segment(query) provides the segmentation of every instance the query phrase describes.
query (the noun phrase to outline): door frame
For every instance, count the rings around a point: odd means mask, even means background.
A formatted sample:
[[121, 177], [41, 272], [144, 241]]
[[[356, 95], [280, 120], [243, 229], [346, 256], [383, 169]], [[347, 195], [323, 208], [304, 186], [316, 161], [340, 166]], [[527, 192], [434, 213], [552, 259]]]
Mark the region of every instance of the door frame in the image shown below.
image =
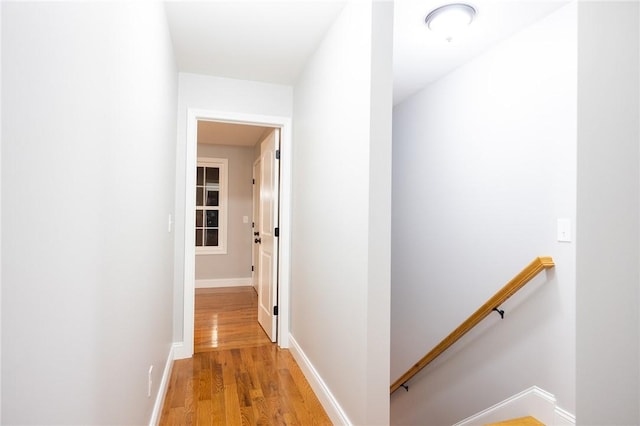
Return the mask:
[[182, 358], [192, 357], [194, 350], [195, 267], [195, 236], [193, 230], [195, 226], [195, 192], [197, 153], [197, 120], [219, 121], [238, 124], [277, 127], [281, 129], [280, 185], [279, 252], [278, 265], [279, 269], [278, 298], [277, 345], [283, 348], [289, 348], [290, 253], [291, 243], [290, 233], [291, 227], [291, 213], [292, 135], [291, 117], [249, 114], [244, 113], [187, 108], [187, 127], [185, 169], [184, 271], [183, 283], [184, 287], [183, 334]]
[[[259, 209], [259, 168], [256, 174], [256, 167], [260, 165], [261, 159], [257, 157], [252, 166], [252, 173], [254, 181], [252, 195], [252, 221], [254, 226], [252, 226], [252, 241], [256, 236], [254, 233], [256, 228], [255, 223], [257, 219], [256, 209]], [[257, 245], [252, 243], [252, 264], [254, 267], [252, 270], [252, 285], [257, 293], [258, 287], [257, 289], [258, 264], [257, 266], [258, 256], [256, 255], [257, 249]]]

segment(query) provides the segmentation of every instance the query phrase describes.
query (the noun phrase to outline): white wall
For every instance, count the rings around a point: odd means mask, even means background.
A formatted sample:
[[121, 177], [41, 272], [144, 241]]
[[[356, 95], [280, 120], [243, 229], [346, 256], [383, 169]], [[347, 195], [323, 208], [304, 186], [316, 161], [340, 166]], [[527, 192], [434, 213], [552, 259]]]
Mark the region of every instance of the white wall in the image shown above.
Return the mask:
[[[392, 4], [383, 2], [349, 2], [346, 6], [305, 68], [294, 89], [291, 312], [291, 333], [352, 424], [388, 424], [389, 309], [390, 139]], [[372, 47], [372, 36], [375, 31], [376, 44]]]
[[580, 425], [625, 424], [640, 424], [640, 407], [639, 293], [640, 171], [639, 159], [640, 117], [639, 101], [640, 11], [638, 2], [619, 2], [600, 1], [579, 3], [578, 47], [578, 184], [577, 195], [578, 217], [577, 272], [577, 420]]
[[[249, 282], [252, 276], [251, 268], [252, 260], [252, 227], [251, 229], [253, 198], [252, 178], [254, 155], [254, 148], [252, 147], [198, 144], [197, 151], [198, 157], [215, 158], [223, 158], [228, 159], [228, 188], [227, 253], [216, 255], [196, 255], [195, 274], [196, 280], [206, 280], [230, 278], [244, 278]], [[248, 216], [248, 223], [243, 223], [243, 216]]]
[[[1, 103], [2, 95], [2, 9], [3, 7], [1, 2], [0, 4], [0, 176], [2, 176], [2, 163], [1, 159], [2, 147], [2, 101]], [[2, 301], [1, 297], [2, 293], [2, 244], [0, 244], [0, 424], [2, 417], [2, 385], [1, 387], [2, 379], [1, 370], [2, 360], [2, 321], [1, 323], [2, 315]], [[0, 243], [2, 240], [2, 206], [1, 183], [0, 186]]]
[[184, 298], [184, 243], [185, 183], [185, 166], [187, 147], [186, 135], [187, 131], [187, 110], [191, 108], [212, 111], [245, 114], [290, 117], [292, 113], [293, 88], [287, 86], [184, 73], [179, 73], [178, 84], [178, 119], [177, 129], [175, 201], [174, 304], [174, 341], [179, 342], [183, 340]]
[[[2, 3], [2, 9], [2, 262], [2, 424], [148, 424], [163, 369], [171, 346], [173, 234], [167, 232], [168, 214], [173, 211], [177, 88], [177, 75], [162, 3]], [[148, 366], [154, 365], [153, 397], [147, 398]]]
[[572, 3], [507, 40], [395, 107], [393, 119], [393, 198], [391, 330], [391, 378], [393, 382], [537, 256], [552, 255], [557, 265], [554, 270], [540, 276], [502, 307], [507, 311], [504, 321], [493, 315], [408, 383], [411, 391], [400, 390], [391, 395], [391, 424], [452, 424], [534, 385], [555, 394], [561, 407], [575, 413], [575, 244], [556, 242], [556, 219], [567, 218], [575, 225], [576, 171], [576, 6]]

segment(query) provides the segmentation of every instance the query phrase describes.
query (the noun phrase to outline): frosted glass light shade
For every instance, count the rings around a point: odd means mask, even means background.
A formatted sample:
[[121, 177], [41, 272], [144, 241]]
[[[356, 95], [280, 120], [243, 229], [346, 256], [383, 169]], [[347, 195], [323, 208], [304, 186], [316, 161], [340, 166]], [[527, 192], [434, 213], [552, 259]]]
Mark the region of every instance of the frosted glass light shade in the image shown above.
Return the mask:
[[471, 5], [460, 3], [455, 3], [442, 6], [433, 10], [426, 16], [425, 21], [429, 29], [442, 35], [449, 41], [462, 30], [464, 30], [473, 20], [476, 14], [476, 10]]

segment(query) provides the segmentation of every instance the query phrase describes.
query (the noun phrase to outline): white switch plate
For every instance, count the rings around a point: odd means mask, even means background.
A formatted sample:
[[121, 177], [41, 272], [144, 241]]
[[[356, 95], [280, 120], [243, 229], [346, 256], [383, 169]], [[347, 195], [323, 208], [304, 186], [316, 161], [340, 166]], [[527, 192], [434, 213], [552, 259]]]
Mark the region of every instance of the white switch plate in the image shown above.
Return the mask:
[[560, 242], [572, 242], [571, 235], [571, 223], [570, 219], [557, 219], [557, 240]]
[[248, 222], [248, 216], [243, 216], [243, 218], [242, 219], [244, 224], [247, 224]]
[[169, 213], [168, 218], [168, 225], [167, 229], [170, 234], [172, 230], [172, 228], [173, 222], [171, 213], [170, 215]]

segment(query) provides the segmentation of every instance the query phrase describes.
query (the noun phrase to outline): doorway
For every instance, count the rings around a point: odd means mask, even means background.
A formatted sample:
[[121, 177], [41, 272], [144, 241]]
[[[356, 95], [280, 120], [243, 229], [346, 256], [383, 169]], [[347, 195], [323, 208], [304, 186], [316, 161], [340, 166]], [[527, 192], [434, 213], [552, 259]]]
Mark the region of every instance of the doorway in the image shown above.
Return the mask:
[[279, 168], [280, 128], [213, 121], [198, 120], [197, 134], [196, 215], [195, 241], [196, 315], [195, 349], [206, 347], [211, 333], [206, 309], [199, 305], [202, 291], [222, 287], [254, 287], [257, 294], [257, 320], [271, 342], [276, 342], [277, 328], [278, 254]]
[[199, 120], [212, 121], [278, 128], [280, 132], [280, 195], [278, 229], [279, 256], [277, 261], [278, 279], [278, 291], [276, 296], [278, 320], [277, 325], [277, 344], [286, 349], [289, 345], [289, 297], [290, 275], [290, 244], [291, 166], [291, 117], [257, 115], [189, 109], [187, 116], [187, 135], [185, 185], [184, 282], [183, 345], [175, 351], [175, 358], [187, 358], [193, 356], [195, 281], [195, 222], [195, 190], [197, 157], [197, 124]]

